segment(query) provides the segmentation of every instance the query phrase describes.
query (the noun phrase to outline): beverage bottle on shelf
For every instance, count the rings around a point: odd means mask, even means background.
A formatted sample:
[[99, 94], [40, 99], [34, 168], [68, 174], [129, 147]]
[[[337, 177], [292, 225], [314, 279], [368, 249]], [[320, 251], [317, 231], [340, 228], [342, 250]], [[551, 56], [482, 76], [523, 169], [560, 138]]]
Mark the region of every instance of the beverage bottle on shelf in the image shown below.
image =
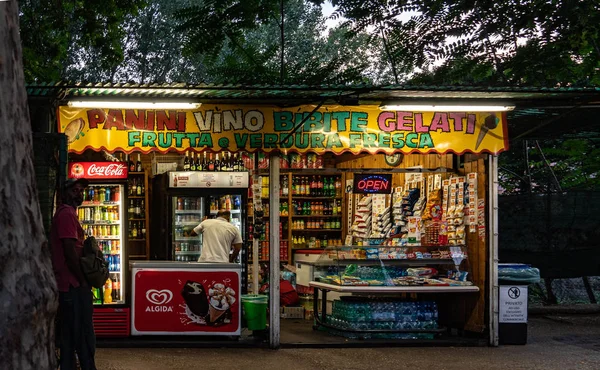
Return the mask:
[[143, 172], [143, 169], [141, 159], [141, 154], [138, 154], [138, 158], [136, 164], [136, 172]]
[[310, 183], [310, 187], [309, 194], [312, 196], [317, 196], [317, 183], [315, 175], [314, 177], [313, 175]]
[[239, 153], [235, 153], [232, 159], [232, 171], [239, 172], [243, 170], [240, 167], [240, 163], [239, 159], [241, 154]]
[[189, 156], [189, 152], [186, 151], [185, 154], [184, 163], [183, 167], [184, 171], [189, 171], [190, 169], [190, 163]]
[[142, 236], [142, 232], [141, 223], [143, 222], [138, 222], [137, 228], [137, 232], [138, 238], [143, 238]]
[[189, 171], [196, 171], [196, 164], [195, 153], [191, 153], [191, 158], [189, 162]]
[[318, 176], [318, 184], [317, 182], [318, 188], [318, 195], [320, 196], [324, 196], [324, 185], [323, 178], [322, 176]]
[[203, 153], [203, 159], [201, 167], [202, 168], [198, 170], [204, 171], [208, 171], [208, 165], [207, 154], [205, 150]]
[[140, 213], [141, 217], [139, 218], [145, 218], [145, 203], [143, 198], [140, 203]]
[[134, 162], [133, 161], [131, 154], [129, 155], [128, 156], [129, 160], [128, 162], [129, 172], [135, 172], [136, 167]]
[[131, 235], [132, 239], [137, 239], [137, 228], [135, 222], [134, 222], [130, 225], [132, 226], [131, 231]]
[[221, 169], [221, 161], [219, 159], [219, 155], [217, 152], [215, 155], [214, 167], [214, 171], [220, 171]]
[[146, 237], [146, 231], [145, 222], [142, 222], [142, 226], [141, 233], [143, 239], [147, 238]]
[[112, 282], [110, 278], [108, 278], [104, 285], [103, 290], [104, 303], [112, 303]]
[[298, 178], [294, 177], [292, 179], [292, 195], [297, 195], [298, 193], [298, 188], [297, 179]]
[[134, 218], [135, 208], [133, 200], [130, 200], [129, 206], [128, 209], [128, 217], [130, 218]]
[[212, 153], [209, 154], [208, 171], [215, 171], [215, 162], [213, 160]]
[[91, 201], [90, 202], [94, 200], [94, 195], [95, 191], [94, 187], [89, 187], [88, 192], [88, 194], [87, 201]]
[[338, 176], [335, 181], [335, 195], [336, 197], [340, 197], [342, 194], [342, 189], [341, 180]]
[[140, 202], [139, 200], [134, 202], [135, 204], [134, 214], [135, 218], [141, 218], [141, 213]]
[[143, 191], [142, 184], [142, 179], [138, 180], [136, 190], [136, 194], [134, 195], [141, 196]]

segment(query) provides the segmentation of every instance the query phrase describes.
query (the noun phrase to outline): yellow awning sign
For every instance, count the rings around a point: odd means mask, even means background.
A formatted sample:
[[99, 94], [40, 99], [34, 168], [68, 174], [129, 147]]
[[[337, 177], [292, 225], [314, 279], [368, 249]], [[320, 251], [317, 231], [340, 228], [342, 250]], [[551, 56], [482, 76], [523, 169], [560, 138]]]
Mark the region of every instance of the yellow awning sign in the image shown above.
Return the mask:
[[68, 135], [70, 152], [81, 153], [87, 149], [93, 150], [159, 152], [194, 150], [261, 151], [269, 152], [273, 150], [322, 153], [331, 152], [338, 154], [345, 152], [358, 153], [456, 153], [486, 153], [497, 154], [508, 149], [506, 114], [498, 112], [417, 112], [381, 111], [378, 106], [324, 106], [313, 112], [314, 106], [300, 106], [289, 108], [203, 104], [199, 109], [189, 110], [101, 109], [59, 107], [59, 132]]

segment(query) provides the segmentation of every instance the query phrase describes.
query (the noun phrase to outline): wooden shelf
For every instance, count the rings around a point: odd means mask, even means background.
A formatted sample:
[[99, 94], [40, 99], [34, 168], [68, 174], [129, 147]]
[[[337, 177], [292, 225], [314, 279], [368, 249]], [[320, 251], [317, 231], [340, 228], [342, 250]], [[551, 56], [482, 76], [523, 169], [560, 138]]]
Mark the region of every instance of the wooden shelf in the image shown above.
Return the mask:
[[479, 292], [479, 288], [476, 286], [398, 286], [343, 286], [312, 281], [308, 285], [315, 288], [338, 292], [359, 293], [458, 293]]
[[340, 215], [292, 215], [293, 218], [341, 218], [344, 216]]
[[135, 196], [131, 195], [133, 196], [128, 196], [128, 199], [146, 199], [145, 195], [137, 196], [136, 194]]
[[292, 232], [340, 232], [343, 230], [341, 229], [293, 229]]

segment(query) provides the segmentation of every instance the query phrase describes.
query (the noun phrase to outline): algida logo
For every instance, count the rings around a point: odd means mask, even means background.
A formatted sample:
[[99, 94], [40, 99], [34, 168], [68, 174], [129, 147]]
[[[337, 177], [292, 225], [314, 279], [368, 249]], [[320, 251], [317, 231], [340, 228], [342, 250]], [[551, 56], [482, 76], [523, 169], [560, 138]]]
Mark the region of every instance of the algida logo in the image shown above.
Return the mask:
[[149, 302], [153, 304], [146, 307], [146, 312], [173, 312], [172, 306], [165, 306], [173, 299], [173, 293], [167, 289], [159, 290], [151, 289], [146, 292], [146, 297]]

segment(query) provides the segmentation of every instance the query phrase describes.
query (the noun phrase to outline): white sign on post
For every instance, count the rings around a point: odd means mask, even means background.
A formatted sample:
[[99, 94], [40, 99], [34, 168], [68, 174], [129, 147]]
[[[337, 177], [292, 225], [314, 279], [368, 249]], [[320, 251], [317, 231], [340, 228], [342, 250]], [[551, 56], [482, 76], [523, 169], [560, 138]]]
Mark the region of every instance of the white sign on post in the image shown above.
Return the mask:
[[499, 286], [500, 296], [499, 323], [527, 323], [528, 311], [527, 307], [528, 293], [528, 286]]

